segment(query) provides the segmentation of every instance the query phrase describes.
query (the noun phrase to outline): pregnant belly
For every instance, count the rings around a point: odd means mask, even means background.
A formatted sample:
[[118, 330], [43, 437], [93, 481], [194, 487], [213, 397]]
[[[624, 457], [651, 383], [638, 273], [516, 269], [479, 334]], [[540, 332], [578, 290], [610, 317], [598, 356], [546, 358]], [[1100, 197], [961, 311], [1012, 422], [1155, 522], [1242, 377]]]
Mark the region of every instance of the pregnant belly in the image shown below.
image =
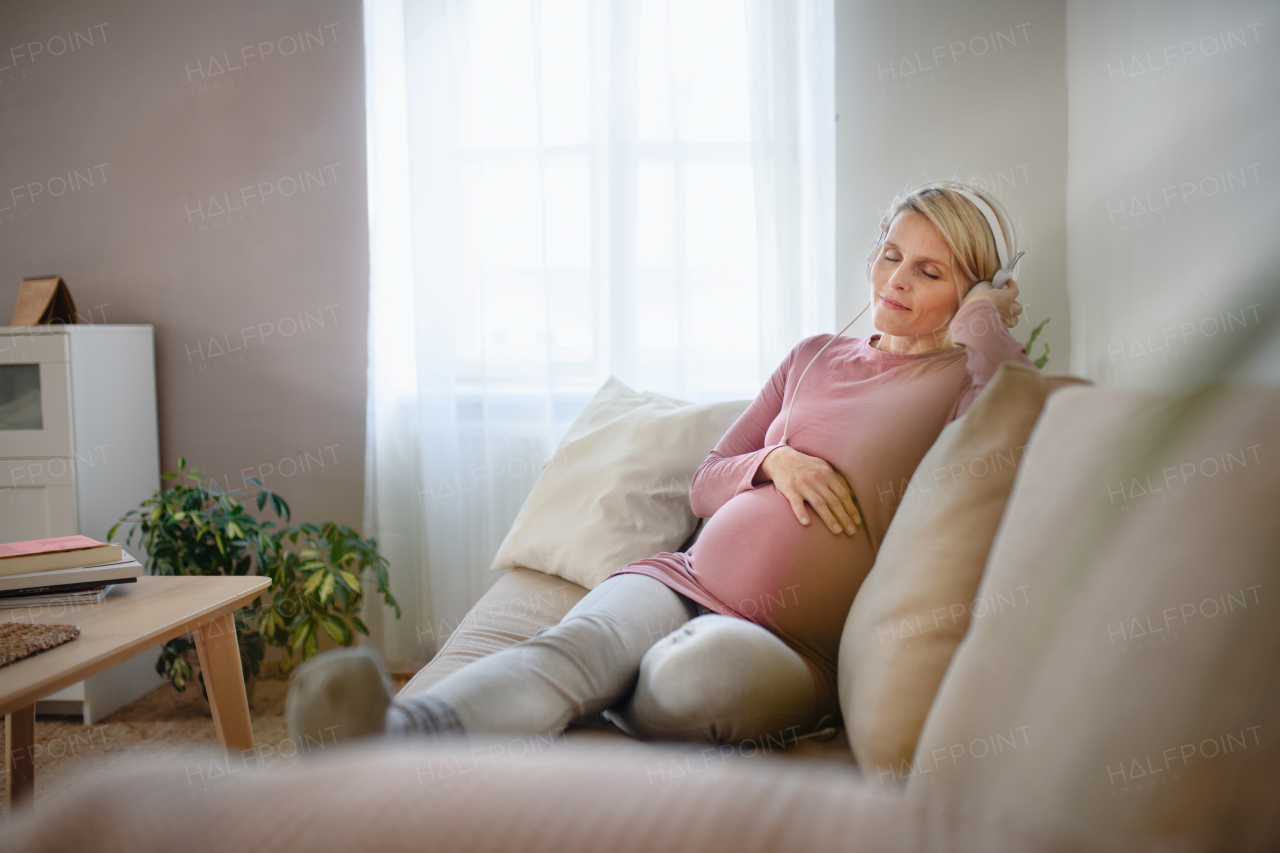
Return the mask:
[[874, 562], [874, 550], [862, 526], [853, 536], [833, 533], [810, 508], [808, 526], [800, 524], [785, 497], [772, 484], [740, 493], [728, 501], [709, 519], [689, 553], [693, 574], [704, 588], [738, 614], [775, 632], [793, 647], [820, 658], [834, 668], [841, 633], [855, 594]]

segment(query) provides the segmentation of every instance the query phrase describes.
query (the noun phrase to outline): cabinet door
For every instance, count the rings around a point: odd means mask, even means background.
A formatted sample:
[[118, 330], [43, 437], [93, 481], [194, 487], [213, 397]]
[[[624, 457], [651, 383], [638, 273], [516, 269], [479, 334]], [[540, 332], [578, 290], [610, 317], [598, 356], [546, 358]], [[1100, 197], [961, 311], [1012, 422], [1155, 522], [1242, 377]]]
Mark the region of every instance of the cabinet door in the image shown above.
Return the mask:
[[0, 364], [0, 457], [45, 457], [73, 455], [71, 430], [69, 366], [64, 362]]
[[0, 543], [75, 535], [77, 530], [74, 487], [74, 459], [55, 458], [0, 458]]

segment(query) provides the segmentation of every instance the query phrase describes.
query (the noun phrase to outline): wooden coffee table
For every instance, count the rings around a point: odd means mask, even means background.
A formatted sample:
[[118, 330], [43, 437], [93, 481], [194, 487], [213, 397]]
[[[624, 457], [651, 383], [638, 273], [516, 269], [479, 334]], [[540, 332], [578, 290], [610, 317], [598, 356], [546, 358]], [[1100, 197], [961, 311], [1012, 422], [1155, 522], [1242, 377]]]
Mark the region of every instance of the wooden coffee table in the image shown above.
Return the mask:
[[6, 719], [5, 741], [7, 796], [10, 807], [28, 805], [34, 797], [34, 772], [33, 755], [36, 701], [188, 631], [194, 635], [219, 744], [224, 748], [247, 750], [254, 746], [250, 717], [234, 623], [234, 612], [267, 590], [271, 579], [257, 576], [171, 577], [143, 576], [134, 583], [117, 585], [101, 603], [81, 606], [0, 610], [0, 621], [33, 624], [77, 624], [82, 630], [76, 639], [0, 668], [0, 711]]

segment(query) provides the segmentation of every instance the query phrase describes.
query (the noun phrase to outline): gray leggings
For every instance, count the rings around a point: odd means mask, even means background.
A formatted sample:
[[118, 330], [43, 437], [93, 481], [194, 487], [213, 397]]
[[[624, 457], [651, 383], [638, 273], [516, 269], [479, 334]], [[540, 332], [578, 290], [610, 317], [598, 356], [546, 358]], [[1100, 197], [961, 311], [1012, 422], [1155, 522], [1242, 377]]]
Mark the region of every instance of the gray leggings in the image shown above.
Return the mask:
[[811, 673], [801, 657], [767, 629], [746, 620], [714, 613], [653, 578], [633, 572], [608, 577], [575, 605], [557, 625], [542, 628], [526, 641], [468, 664], [426, 690], [394, 702], [388, 713], [388, 727], [397, 731], [457, 729], [467, 732], [559, 733], [569, 722], [599, 712], [633, 737], [726, 744], [768, 736], [787, 742], [811, 732], [816, 723], [816, 692]]

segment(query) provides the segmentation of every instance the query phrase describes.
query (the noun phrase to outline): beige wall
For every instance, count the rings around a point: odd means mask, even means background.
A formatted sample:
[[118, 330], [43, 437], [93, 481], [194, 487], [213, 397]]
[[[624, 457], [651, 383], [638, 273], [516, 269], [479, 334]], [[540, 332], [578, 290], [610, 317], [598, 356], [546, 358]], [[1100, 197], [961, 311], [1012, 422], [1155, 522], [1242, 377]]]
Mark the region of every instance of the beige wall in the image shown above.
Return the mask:
[[[1213, 361], [1277, 319], [1280, 212], [1275, 175], [1280, 149], [1280, 3], [1252, 0], [1206, 3], [1189, 0], [1077, 0], [1068, 5], [1070, 102], [1069, 265], [1072, 306], [1076, 319], [1074, 371], [1103, 383], [1148, 389], [1172, 388], [1216, 371]], [[1257, 362], [1249, 378], [1273, 385], [1280, 381], [1280, 339]]]
[[360, 526], [363, 494], [368, 244], [367, 234], [362, 16], [359, 0], [226, 0], [200, 4], [150, 0], [108, 4], [76, 0], [54, 4], [6, 3], [0, 8], [0, 204], [0, 282], [0, 321], [6, 323], [21, 277], [54, 272], [66, 278], [85, 321], [155, 324], [162, 467], [171, 470], [180, 456], [234, 487], [258, 472], [293, 505], [296, 520], [333, 520]]
[[[869, 298], [864, 272], [867, 255], [878, 234], [878, 220], [894, 193], [929, 179], [956, 178], [990, 186], [1020, 221], [1024, 248], [1030, 249], [1016, 271], [1026, 313], [1013, 334], [1025, 343], [1031, 327], [1046, 317], [1053, 318], [1042, 334], [1052, 349], [1047, 371], [1060, 374], [1069, 370], [1070, 322], [1066, 284], [1065, 196], [1067, 120], [1064, 4], [1059, 0], [961, 0], [957, 2], [920, 2], [835, 0], [837, 139], [837, 329], [853, 317]], [[846, 334], [860, 336], [874, 332], [866, 316]]]

